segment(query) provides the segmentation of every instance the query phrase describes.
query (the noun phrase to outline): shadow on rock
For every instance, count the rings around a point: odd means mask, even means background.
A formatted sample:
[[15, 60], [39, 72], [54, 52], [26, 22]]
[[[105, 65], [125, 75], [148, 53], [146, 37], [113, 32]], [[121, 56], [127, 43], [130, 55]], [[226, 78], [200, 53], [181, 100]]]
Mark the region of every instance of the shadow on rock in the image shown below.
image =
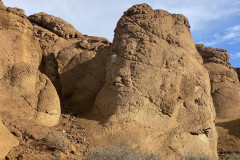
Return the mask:
[[240, 128], [239, 130], [240, 123], [240, 119], [235, 120], [226, 122], [216, 123], [216, 126], [222, 127], [226, 129], [227, 129], [229, 134], [234, 136], [238, 138], [240, 138]]

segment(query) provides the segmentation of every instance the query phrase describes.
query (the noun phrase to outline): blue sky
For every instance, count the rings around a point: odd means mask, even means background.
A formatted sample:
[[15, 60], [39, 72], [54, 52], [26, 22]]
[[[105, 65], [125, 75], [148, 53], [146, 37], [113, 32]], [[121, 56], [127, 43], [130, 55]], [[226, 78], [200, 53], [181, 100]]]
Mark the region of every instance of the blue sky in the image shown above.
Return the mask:
[[154, 9], [161, 9], [166, 10], [172, 13], [176, 13], [185, 15], [188, 18], [191, 25], [191, 32], [195, 43], [202, 43], [210, 47], [226, 49], [231, 57], [230, 61], [233, 67], [240, 67], [240, 0], [2, 0], [6, 6], [13, 7], [23, 8], [28, 16], [29, 15], [40, 12], [45, 12], [61, 18], [72, 24], [74, 27], [82, 33], [87, 35], [105, 37], [111, 41], [112, 41], [117, 22], [124, 12], [130, 7], [135, 4], [144, 3], [148, 3]]

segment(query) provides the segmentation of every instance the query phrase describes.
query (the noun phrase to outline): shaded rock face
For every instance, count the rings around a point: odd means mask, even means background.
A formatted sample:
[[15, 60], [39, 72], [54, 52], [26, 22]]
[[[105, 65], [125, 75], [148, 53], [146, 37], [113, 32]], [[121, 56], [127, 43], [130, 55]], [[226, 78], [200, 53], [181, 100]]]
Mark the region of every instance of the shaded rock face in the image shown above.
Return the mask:
[[239, 82], [240, 80], [240, 68], [235, 68], [236, 73], [237, 71]]
[[96, 134], [99, 139], [107, 138], [104, 143], [112, 143], [112, 139], [119, 143], [133, 147], [140, 147], [143, 151], [154, 152], [160, 152], [163, 157], [169, 159], [176, 159], [189, 154], [198, 155], [205, 155], [213, 158], [217, 157], [216, 149], [217, 137], [214, 124], [215, 115], [210, 90], [209, 76], [206, 69], [202, 65], [202, 60], [196, 49], [190, 34], [190, 27], [187, 19], [181, 15], [171, 14], [165, 11], [159, 10], [154, 10], [146, 4], [142, 4], [134, 6], [124, 13], [117, 25], [113, 42], [110, 48], [110, 57], [108, 58], [106, 70], [106, 81], [102, 89], [98, 94], [93, 108], [92, 113], [97, 116], [106, 123], [107, 128], [103, 134], [100, 133]]
[[[32, 30], [33, 30], [32, 24], [27, 19], [23, 10], [15, 8], [6, 8], [0, 0], [0, 53], [0, 113], [2, 121], [14, 123], [14, 121], [20, 121], [23, 123], [30, 121], [34, 125], [53, 126], [57, 124], [60, 117], [60, 105], [56, 90], [49, 79], [38, 71], [42, 56], [42, 51], [38, 41], [34, 38]], [[4, 139], [0, 139], [1, 146], [5, 149], [0, 148], [0, 155], [4, 156], [10, 149], [18, 144], [16, 139], [13, 138], [1, 122], [0, 127], [2, 131], [0, 137], [6, 134], [6, 138], [9, 138], [9, 143], [2, 142]]]
[[211, 92], [213, 99], [214, 104], [216, 111], [216, 116], [217, 120], [222, 121], [227, 121], [236, 119], [240, 118], [240, 85], [237, 73], [235, 71], [230, 65], [229, 60], [229, 55], [226, 50], [220, 49], [208, 48], [201, 44], [197, 44], [196, 47], [200, 54], [203, 58], [204, 63], [204, 67], [208, 70], [210, 76], [211, 84]]
[[34, 29], [34, 34], [39, 40], [43, 52], [43, 59], [40, 68], [41, 72], [47, 75], [51, 79], [59, 94], [64, 99], [70, 99], [77, 106], [76, 110], [81, 111], [86, 111], [90, 110], [97, 94], [104, 84], [105, 78], [105, 68], [106, 58], [109, 52], [109, 41], [104, 38], [92, 37], [83, 35], [75, 30], [71, 25], [59, 18], [43, 13], [38, 13], [27, 18], [32, 22]]

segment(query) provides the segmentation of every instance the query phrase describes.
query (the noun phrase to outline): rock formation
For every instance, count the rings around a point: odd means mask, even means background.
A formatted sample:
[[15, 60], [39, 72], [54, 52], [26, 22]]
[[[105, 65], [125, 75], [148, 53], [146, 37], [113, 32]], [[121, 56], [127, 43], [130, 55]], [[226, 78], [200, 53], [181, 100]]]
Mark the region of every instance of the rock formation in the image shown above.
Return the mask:
[[49, 15], [45, 13], [41, 12], [41, 13], [33, 15], [27, 18], [31, 21], [39, 25], [44, 27], [49, 30], [61, 37], [68, 39], [69, 38], [75, 38], [82, 37], [82, 34], [77, 31], [72, 25], [59, 18], [57, 18], [51, 15]]
[[[27, 17], [22, 9], [5, 7], [0, 0], [0, 112], [0, 159], [5, 157], [10, 152], [9, 157], [16, 157], [17, 152], [27, 146], [30, 148], [27, 156], [31, 156], [31, 152], [37, 146], [30, 146], [43, 139], [47, 135], [52, 135], [47, 140], [58, 144], [58, 139], [54, 139], [55, 135], [60, 135], [66, 143], [67, 149], [72, 150], [68, 143], [80, 140], [76, 136], [80, 131], [91, 140], [91, 146], [107, 145], [111, 144], [133, 148], [138, 148], [144, 152], [158, 153], [165, 159], [180, 159], [188, 155], [197, 156], [201, 155], [217, 160], [217, 134], [215, 126], [215, 115], [218, 121], [228, 121], [240, 118], [240, 85], [238, 77], [240, 69], [233, 69], [230, 65], [227, 50], [208, 48], [203, 45], [195, 45], [190, 34], [190, 26], [187, 19], [182, 15], [169, 13], [162, 10], [154, 10], [146, 4], [136, 5], [127, 10], [117, 23], [113, 43], [104, 38], [83, 35], [70, 24], [59, 18], [43, 13], [35, 14]], [[53, 127], [58, 124], [61, 112], [59, 96], [62, 103], [61, 108], [71, 112], [64, 114], [60, 125]], [[72, 116], [76, 113], [83, 113], [81, 118]], [[80, 123], [86, 131], [81, 131]], [[62, 129], [68, 125], [68, 130]], [[90, 145], [85, 145], [88, 150]], [[49, 155], [48, 159], [55, 155]], [[71, 105], [66, 105], [70, 101]], [[31, 137], [29, 141], [26, 137]], [[70, 132], [74, 130], [74, 134]]]
[[215, 49], [210, 47], [206, 47], [202, 44], [198, 44], [197, 46], [196, 44], [197, 49], [202, 57], [204, 62], [204, 66], [208, 71], [210, 76], [211, 86], [211, 92], [213, 99], [214, 104], [216, 111], [216, 117], [218, 121], [228, 121], [240, 118], [240, 84], [238, 78], [238, 76], [234, 70], [230, 65], [229, 60], [230, 57], [226, 50], [222, 49]]
[[57, 89], [60, 96], [63, 96], [63, 98], [68, 98], [79, 107], [75, 109], [81, 111], [86, 111], [90, 110], [93, 103], [95, 99], [96, 95], [104, 84], [105, 76], [105, 69], [106, 57], [108, 53], [108, 48], [109, 42], [105, 38], [101, 38], [83, 35], [77, 31], [75, 29], [73, 26], [59, 18], [44, 13], [40, 13], [27, 17], [32, 23], [34, 27], [34, 34], [39, 40], [44, 53], [42, 63], [39, 69], [48, 76], [51, 80]]
[[[196, 49], [190, 33], [190, 26], [187, 19], [183, 15], [171, 14], [166, 11], [158, 10], [154, 10], [146, 4], [141, 4], [132, 7], [126, 11], [119, 21], [115, 30], [115, 34], [113, 42], [110, 48], [110, 57], [108, 58], [106, 70], [106, 81], [103, 87], [97, 96], [92, 112], [104, 123], [106, 128], [104, 133], [98, 133], [95, 135], [101, 139], [106, 139], [105, 144], [111, 144], [113, 139], [118, 143], [133, 147], [139, 147], [141, 150], [149, 152], [160, 152], [163, 157], [167, 159], [177, 159], [188, 154], [199, 155], [205, 155], [212, 158], [218, 157], [216, 151], [217, 135], [214, 124], [215, 113], [210, 92], [210, 88], [209, 77], [206, 69], [202, 65], [201, 58]], [[98, 138], [95, 138], [97, 144]]]
[[[60, 116], [60, 105], [56, 90], [49, 79], [38, 71], [42, 56], [42, 51], [38, 41], [33, 35], [33, 27], [26, 17], [23, 10], [15, 8], [6, 8], [0, 0], [0, 50], [1, 54], [0, 59], [0, 113], [3, 122], [9, 121], [13, 123], [18, 120], [24, 123], [28, 121], [32, 121], [32, 124], [48, 126], [53, 126], [58, 123]], [[0, 134], [5, 134], [7, 139], [9, 136], [9, 143], [2, 142], [2, 138], [0, 143], [3, 144], [4, 150], [0, 149], [1, 154], [5, 155], [9, 150], [17, 144], [16, 140], [15, 140], [1, 123], [1, 129], [4, 131]]]

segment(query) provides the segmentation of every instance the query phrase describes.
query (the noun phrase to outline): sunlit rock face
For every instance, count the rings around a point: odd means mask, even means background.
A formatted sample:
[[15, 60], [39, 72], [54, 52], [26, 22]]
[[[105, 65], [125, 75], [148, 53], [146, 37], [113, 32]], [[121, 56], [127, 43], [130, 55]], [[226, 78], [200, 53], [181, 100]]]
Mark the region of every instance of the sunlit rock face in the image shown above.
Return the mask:
[[105, 123], [106, 130], [103, 134], [99, 133], [99, 140], [104, 138], [108, 139], [103, 143], [111, 143], [111, 138], [119, 139], [116, 143], [123, 144], [132, 147], [138, 147], [143, 151], [159, 153], [165, 158], [170, 159], [175, 159], [189, 154], [198, 155], [204, 155], [216, 159], [217, 155], [216, 151], [217, 137], [214, 124], [215, 114], [210, 91], [211, 91], [210, 80], [207, 70], [203, 67], [201, 57], [196, 49], [190, 33], [190, 26], [187, 19], [183, 15], [171, 14], [166, 11], [158, 10], [154, 10], [146, 4], [136, 5], [127, 10], [118, 22], [115, 32], [114, 40], [110, 48], [110, 55], [107, 62], [106, 73], [106, 80], [104, 86], [98, 94], [94, 104], [92, 113], [97, 116]]
[[[79, 113], [86, 113], [87, 119], [79, 118], [80, 121], [85, 123], [92, 145], [116, 145], [134, 148], [138, 147], [143, 152], [159, 153], [163, 159], [180, 159], [189, 155], [196, 156], [202, 155], [211, 159], [217, 159], [217, 135], [214, 124], [215, 118], [215, 111], [211, 94], [212, 77], [204, 67], [207, 63], [205, 59], [201, 57], [205, 51], [197, 50], [190, 33], [190, 26], [188, 20], [182, 15], [174, 14], [161, 10], [154, 10], [146, 4], [136, 5], [127, 10], [117, 23], [113, 44], [104, 38], [83, 35], [70, 24], [59, 18], [44, 13], [40, 13], [27, 17], [21, 9], [5, 7], [0, 1], [0, 46], [1, 50], [0, 61], [0, 113], [1, 117], [0, 124], [0, 158], [5, 157], [8, 152], [20, 142], [13, 136], [7, 127], [21, 130], [21, 134], [33, 126], [54, 126], [58, 124], [61, 112], [59, 98], [60, 96], [63, 103], [68, 100], [75, 105], [70, 105], [70, 110]], [[223, 53], [223, 59], [213, 59], [214, 63], [226, 64], [227, 55]], [[10, 140], [6, 144], [1, 136], [5, 136]], [[36, 133], [42, 133], [41, 129]]]
[[214, 104], [216, 111], [216, 119], [219, 121], [227, 121], [234, 120], [240, 118], [240, 85], [237, 73], [236, 72], [230, 65], [229, 61], [230, 57], [226, 50], [222, 49], [216, 49], [199, 44], [196, 45], [196, 46], [199, 52], [202, 57], [204, 62], [204, 66], [208, 71], [210, 76], [211, 86], [211, 92], [213, 99]]
[[[38, 41], [34, 38], [32, 30], [33, 30], [33, 26], [28, 20], [23, 10], [16, 8], [6, 8], [0, 0], [0, 53], [0, 115], [3, 122], [10, 122], [13, 126], [15, 121], [20, 121], [23, 123], [31, 121], [33, 124], [37, 125], [52, 126], [57, 125], [60, 117], [60, 102], [56, 91], [50, 80], [46, 76], [39, 72], [38, 68], [40, 64], [42, 56], [42, 51]], [[0, 139], [1, 146], [5, 149], [0, 148], [0, 155], [3, 157], [10, 149], [18, 144], [14, 138], [7, 130], [1, 122], [1, 134], [6, 135], [9, 141], [9, 145]]]

